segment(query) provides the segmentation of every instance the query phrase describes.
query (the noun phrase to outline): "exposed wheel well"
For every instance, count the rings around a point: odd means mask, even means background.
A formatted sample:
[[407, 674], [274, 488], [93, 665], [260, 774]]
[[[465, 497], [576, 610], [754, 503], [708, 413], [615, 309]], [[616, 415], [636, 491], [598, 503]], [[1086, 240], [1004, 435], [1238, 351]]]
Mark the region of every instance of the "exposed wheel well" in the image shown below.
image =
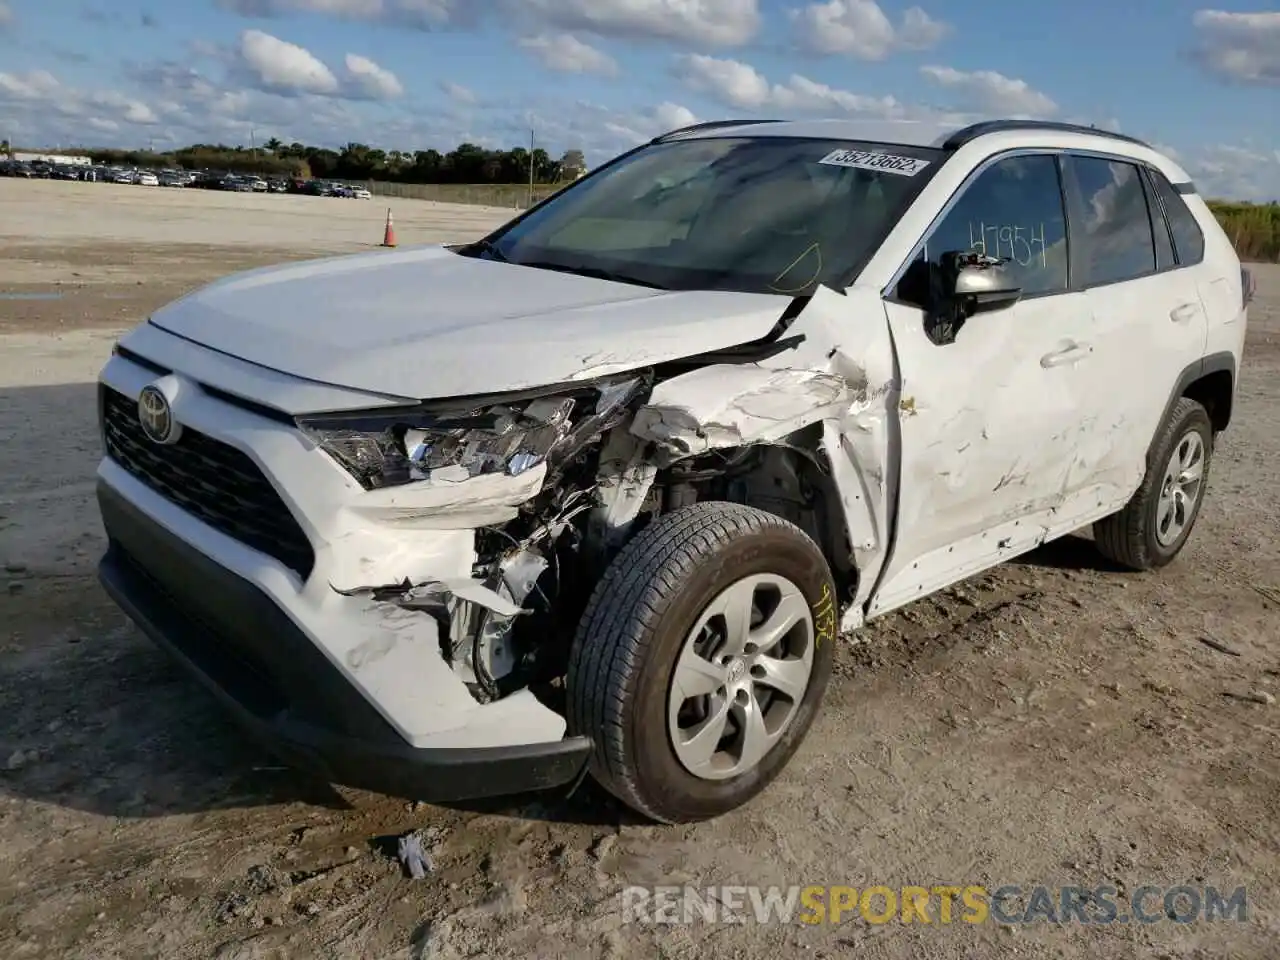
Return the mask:
[[1208, 412], [1215, 434], [1227, 429], [1231, 418], [1233, 397], [1233, 376], [1230, 370], [1218, 370], [1206, 374], [1188, 385], [1182, 392], [1182, 396], [1200, 403]]
[[655, 484], [665, 511], [702, 500], [722, 500], [751, 506], [790, 521], [806, 532], [821, 547], [839, 589], [851, 596], [856, 587], [857, 573], [852, 560], [852, 547], [838, 493], [820, 445], [820, 433], [808, 428], [780, 443], [722, 449], [678, 463], [661, 472]]

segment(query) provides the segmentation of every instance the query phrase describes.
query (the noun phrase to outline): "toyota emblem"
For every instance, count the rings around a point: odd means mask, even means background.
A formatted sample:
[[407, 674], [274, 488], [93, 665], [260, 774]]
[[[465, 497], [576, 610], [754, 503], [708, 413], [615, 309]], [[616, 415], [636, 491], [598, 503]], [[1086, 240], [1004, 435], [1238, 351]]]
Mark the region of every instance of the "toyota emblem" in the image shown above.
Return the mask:
[[173, 416], [168, 397], [155, 385], [148, 385], [141, 391], [138, 401], [138, 419], [144, 434], [155, 444], [170, 444], [177, 441], [180, 428]]

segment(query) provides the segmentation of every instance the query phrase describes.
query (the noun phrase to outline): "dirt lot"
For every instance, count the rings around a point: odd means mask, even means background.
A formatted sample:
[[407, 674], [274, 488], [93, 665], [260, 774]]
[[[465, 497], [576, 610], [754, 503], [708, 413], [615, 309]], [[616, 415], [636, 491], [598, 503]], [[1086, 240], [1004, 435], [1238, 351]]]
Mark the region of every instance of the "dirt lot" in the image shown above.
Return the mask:
[[[842, 646], [824, 713], [784, 778], [748, 808], [709, 824], [670, 829], [640, 825], [594, 791], [451, 808], [426, 807], [305, 781], [260, 753], [104, 599], [92, 571], [103, 544], [90, 490], [99, 451], [91, 383], [117, 331], [195, 284], [255, 263], [365, 247], [382, 237], [379, 203], [0, 181], [0, 665], [0, 955], [7, 958], [565, 956], [635, 957], [774, 956], [1273, 957], [1280, 938], [1280, 704], [1280, 659], [1273, 642], [1280, 604], [1280, 267], [1262, 267], [1235, 423], [1219, 448], [1206, 510], [1183, 558], [1157, 576], [1109, 571], [1082, 538], [1070, 538], [886, 618]], [[631, 883], [1100, 885], [1197, 884], [1248, 888], [1248, 922], [1093, 926], [901, 925], [660, 927], [622, 924], [617, 893]], [[397, 200], [401, 242], [464, 238], [504, 214]], [[416, 883], [402, 875], [388, 837], [424, 829], [434, 846], [435, 873]]]

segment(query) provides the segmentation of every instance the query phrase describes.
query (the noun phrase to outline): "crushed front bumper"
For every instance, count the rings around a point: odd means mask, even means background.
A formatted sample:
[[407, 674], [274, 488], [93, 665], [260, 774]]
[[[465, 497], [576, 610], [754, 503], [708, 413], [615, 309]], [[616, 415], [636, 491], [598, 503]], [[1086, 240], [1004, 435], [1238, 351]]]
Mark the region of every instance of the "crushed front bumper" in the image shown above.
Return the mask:
[[441, 802], [553, 788], [575, 782], [583, 775], [591, 743], [578, 736], [544, 743], [468, 748], [417, 748], [407, 743], [264, 591], [216, 563], [156, 522], [109, 485], [99, 482], [98, 498], [109, 545], [98, 571], [107, 593], [151, 639], [171, 654], [206, 687], [257, 740], [284, 761], [336, 783], [412, 799]]

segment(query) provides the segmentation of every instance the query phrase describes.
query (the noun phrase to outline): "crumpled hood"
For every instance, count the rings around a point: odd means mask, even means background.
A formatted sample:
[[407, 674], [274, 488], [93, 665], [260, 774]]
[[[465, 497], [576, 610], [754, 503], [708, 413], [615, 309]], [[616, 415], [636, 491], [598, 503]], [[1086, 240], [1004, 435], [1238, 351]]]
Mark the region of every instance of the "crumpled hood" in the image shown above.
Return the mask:
[[520, 389], [600, 376], [748, 342], [767, 335], [786, 307], [787, 297], [715, 291], [671, 292], [461, 256], [439, 246], [322, 259], [260, 269], [226, 277], [158, 310], [149, 321], [159, 328], [224, 353], [302, 378], [387, 395], [423, 399]]

